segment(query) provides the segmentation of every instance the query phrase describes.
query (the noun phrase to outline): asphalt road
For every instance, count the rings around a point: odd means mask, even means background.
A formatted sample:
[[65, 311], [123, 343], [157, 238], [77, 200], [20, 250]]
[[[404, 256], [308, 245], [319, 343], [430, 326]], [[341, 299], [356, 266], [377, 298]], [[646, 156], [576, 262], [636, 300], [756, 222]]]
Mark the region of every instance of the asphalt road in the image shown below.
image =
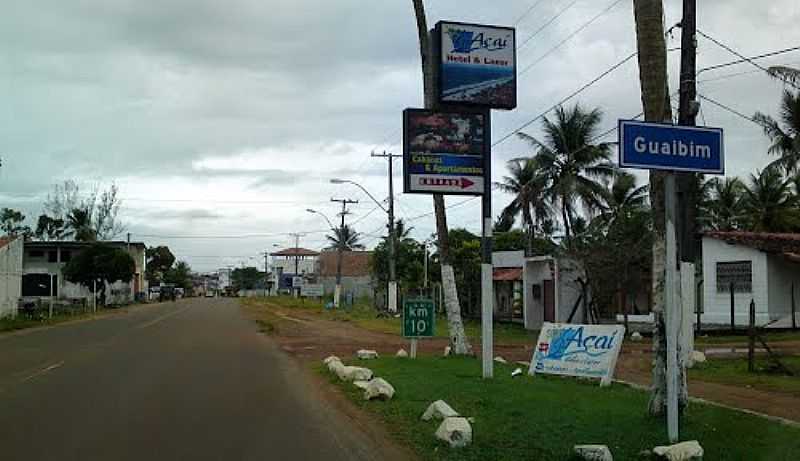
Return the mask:
[[382, 459], [380, 447], [348, 425], [347, 419], [328, 406], [314, 391], [306, 376], [270, 340], [257, 332], [255, 326], [241, 315], [235, 299], [197, 299], [140, 308], [118, 315], [18, 334], [0, 336], [0, 460], [329, 460]]

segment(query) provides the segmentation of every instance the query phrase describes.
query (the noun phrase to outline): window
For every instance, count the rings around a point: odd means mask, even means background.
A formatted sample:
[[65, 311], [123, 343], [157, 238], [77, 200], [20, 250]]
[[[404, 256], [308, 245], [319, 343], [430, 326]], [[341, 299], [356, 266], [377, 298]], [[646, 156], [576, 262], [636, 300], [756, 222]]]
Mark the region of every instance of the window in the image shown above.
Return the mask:
[[31, 250], [28, 252], [28, 256], [32, 258], [40, 258], [44, 256], [44, 252], [41, 250]]
[[52, 250], [48, 252], [48, 262], [53, 263], [59, 262], [58, 261], [58, 254], [57, 250]]
[[50, 295], [51, 283], [53, 283], [53, 295], [58, 297], [58, 287], [57, 276], [52, 276], [49, 274], [24, 274], [22, 277], [22, 297], [49, 297]]
[[71, 259], [71, 251], [67, 250], [62, 250], [61, 255], [61, 261], [67, 263], [65, 262], [69, 262]]
[[716, 283], [717, 293], [728, 293], [732, 290], [737, 293], [752, 293], [752, 261], [735, 261], [733, 262], [718, 262], [716, 266]]

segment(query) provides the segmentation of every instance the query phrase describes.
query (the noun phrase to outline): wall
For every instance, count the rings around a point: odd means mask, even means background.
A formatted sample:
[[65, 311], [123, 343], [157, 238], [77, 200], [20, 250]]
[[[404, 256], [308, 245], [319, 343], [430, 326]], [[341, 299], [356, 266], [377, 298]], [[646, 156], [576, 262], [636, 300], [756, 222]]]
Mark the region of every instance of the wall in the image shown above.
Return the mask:
[[[556, 321], [562, 323], [566, 323], [575, 305], [576, 301], [580, 298], [582, 290], [581, 286], [576, 280], [582, 276], [581, 266], [576, 261], [564, 258], [559, 258], [558, 263], [559, 274], [558, 283], [558, 304], [556, 314]], [[583, 304], [582, 300], [572, 319], [572, 323], [581, 323], [583, 320]]]
[[791, 295], [792, 285], [794, 282], [796, 310], [800, 312], [800, 264], [790, 262], [784, 259], [781, 255], [767, 255], [768, 279], [769, 320], [776, 320], [791, 315]]
[[538, 261], [532, 260], [528, 260], [525, 264], [523, 272], [523, 279], [524, 289], [523, 293], [524, 313], [524, 324], [526, 329], [540, 329], [544, 320], [544, 308], [542, 297], [538, 300], [533, 300], [533, 285], [541, 284], [543, 280], [550, 280], [552, 277], [549, 265], [549, 260]]
[[[283, 268], [283, 273], [288, 274], [295, 274], [295, 261], [293, 257], [273, 257], [271, 264], [270, 270], [274, 272], [277, 267]], [[298, 269], [299, 273], [314, 274], [317, 272], [317, 265], [315, 257], [306, 257], [305, 259], [301, 257], [298, 261]]]
[[524, 265], [525, 261], [524, 251], [500, 251], [498, 252], [493, 252], [492, 257], [492, 263], [494, 267], [503, 268], [512, 268], [521, 267]]
[[11, 315], [12, 316], [16, 315], [17, 311], [18, 301], [21, 295], [21, 281], [22, 269], [23, 243], [22, 239], [17, 239], [12, 241], [0, 248], [0, 318]]
[[[372, 300], [375, 295], [373, 281], [371, 276], [342, 276], [342, 285], [344, 293], [352, 292], [355, 299], [366, 297]], [[318, 280], [323, 286], [325, 295], [333, 295], [335, 290], [336, 282], [336, 277], [319, 277]]]
[[756, 323], [760, 325], [769, 322], [768, 307], [768, 294], [767, 283], [768, 271], [766, 254], [754, 249], [738, 245], [732, 245], [722, 241], [704, 236], [702, 249], [703, 253], [703, 302], [704, 312], [701, 318], [702, 323], [725, 325], [730, 324], [730, 295], [728, 291], [718, 293], [716, 283], [716, 262], [751, 261], [752, 267], [752, 293], [735, 293], [735, 325], [745, 326], [749, 324], [749, 307], [751, 300], [755, 300], [756, 310]]

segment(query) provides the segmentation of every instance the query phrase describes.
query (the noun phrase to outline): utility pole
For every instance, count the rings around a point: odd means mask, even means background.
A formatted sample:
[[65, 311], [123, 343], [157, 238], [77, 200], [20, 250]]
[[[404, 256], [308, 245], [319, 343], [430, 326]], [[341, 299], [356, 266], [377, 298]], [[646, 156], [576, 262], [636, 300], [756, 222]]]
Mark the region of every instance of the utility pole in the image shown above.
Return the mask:
[[269, 253], [266, 249], [262, 254], [264, 256], [265, 274], [265, 297], [269, 295], [269, 280], [268, 263], [268, 259]]
[[[696, 56], [697, 52], [696, 23], [697, 0], [683, 0], [683, 16], [681, 21], [678, 25], [681, 29], [681, 53], [679, 115], [679, 125], [686, 126], [695, 126], [699, 105], [697, 101], [696, 78]], [[678, 173], [677, 178], [678, 200], [680, 213], [677, 217], [679, 257], [682, 262], [694, 263], [696, 258], [696, 244], [694, 225], [696, 221], [697, 196], [695, 173]]]
[[371, 157], [385, 158], [388, 159], [388, 179], [389, 183], [388, 212], [388, 249], [389, 271], [388, 294], [388, 310], [393, 313], [398, 311], [397, 302], [396, 262], [395, 253], [396, 239], [394, 221], [393, 172], [393, 159], [402, 156], [384, 152], [383, 154], [378, 154], [372, 153]]
[[337, 309], [340, 305], [340, 301], [342, 288], [341, 283], [342, 262], [343, 252], [343, 247], [346, 242], [341, 241], [344, 237], [345, 223], [345, 217], [347, 214], [347, 204], [357, 204], [358, 200], [342, 199], [337, 199], [331, 198], [331, 202], [337, 202], [342, 204], [342, 212], [340, 213], [341, 219], [341, 225], [338, 238], [337, 251], [337, 264], [336, 285], [334, 295], [334, 305]]

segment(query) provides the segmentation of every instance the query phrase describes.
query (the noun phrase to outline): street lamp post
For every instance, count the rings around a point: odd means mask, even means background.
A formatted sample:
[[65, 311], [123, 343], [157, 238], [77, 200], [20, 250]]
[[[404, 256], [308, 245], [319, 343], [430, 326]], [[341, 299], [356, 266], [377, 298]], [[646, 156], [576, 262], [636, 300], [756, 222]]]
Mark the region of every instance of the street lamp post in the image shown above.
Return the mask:
[[[340, 304], [341, 286], [342, 249], [341, 243], [337, 249], [337, 267], [336, 284], [334, 292], [334, 307], [338, 308]], [[335, 227], [329, 218], [323, 213], [313, 209], [308, 208], [306, 211], [313, 214], [318, 214], [324, 218], [335, 235]], [[344, 226], [344, 213], [342, 216], [342, 229]]]
[[390, 176], [389, 188], [388, 209], [379, 201], [365, 188], [361, 185], [353, 181], [334, 178], [329, 181], [333, 184], [350, 184], [355, 186], [362, 190], [372, 201], [388, 215], [388, 249], [389, 271], [388, 294], [388, 310], [391, 312], [397, 312], [397, 293], [396, 272], [395, 249], [394, 204], [392, 182]]

